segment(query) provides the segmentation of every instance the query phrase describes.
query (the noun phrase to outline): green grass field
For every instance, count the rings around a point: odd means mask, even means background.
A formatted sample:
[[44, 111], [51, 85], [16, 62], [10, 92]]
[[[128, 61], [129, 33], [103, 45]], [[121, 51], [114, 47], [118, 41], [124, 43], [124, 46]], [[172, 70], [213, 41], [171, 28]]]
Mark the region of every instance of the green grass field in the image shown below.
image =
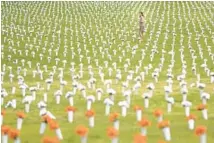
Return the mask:
[[[207, 143], [214, 143], [214, 84], [210, 82], [210, 77], [201, 65], [206, 61], [207, 68], [210, 72], [214, 71], [214, 60], [212, 59], [214, 52], [213, 22], [214, 2], [1, 2], [1, 71], [4, 72], [2, 86], [8, 93], [1, 108], [4, 108], [7, 102], [12, 99], [17, 99], [17, 108], [14, 109], [10, 107], [6, 109], [3, 124], [16, 128], [16, 111], [24, 111], [24, 104], [22, 104], [22, 94], [18, 84], [17, 73], [17, 67], [21, 67], [20, 76], [24, 77], [24, 81], [29, 87], [36, 86], [39, 81], [42, 88], [36, 92], [36, 100], [32, 102], [29, 113], [26, 114], [20, 134], [21, 143], [36, 143], [41, 142], [43, 136], [55, 136], [55, 132], [47, 128], [44, 135], [39, 135], [39, 131], [41, 120], [37, 103], [43, 99], [43, 95], [45, 91], [48, 95], [47, 109], [55, 115], [61, 129], [64, 139], [60, 142], [65, 143], [80, 143], [80, 138], [75, 132], [75, 128], [81, 124], [88, 127], [88, 120], [85, 116], [86, 108], [86, 102], [81, 96], [81, 92], [77, 91], [74, 100], [74, 106], [78, 109], [75, 113], [73, 123], [68, 123], [65, 108], [69, 105], [68, 101], [64, 96], [67, 92], [73, 90], [72, 84], [74, 81], [71, 75], [71, 63], [74, 62], [74, 75], [79, 74], [80, 67], [79, 64], [83, 63], [83, 77], [76, 81], [86, 86], [86, 94], [96, 96], [95, 90], [87, 88], [87, 82], [90, 78], [88, 67], [88, 56], [91, 60], [92, 70], [96, 79], [96, 88], [102, 88], [104, 92], [102, 97], [102, 101], [95, 101], [92, 106], [96, 113], [95, 118], [95, 128], [89, 128], [88, 139], [88, 143], [107, 143], [111, 141], [106, 134], [106, 128], [113, 125], [105, 114], [105, 107], [103, 101], [108, 95], [105, 90], [106, 88], [99, 75], [99, 67], [103, 67], [104, 79], [109, 79], [113, 82], [111, 86], [116, 92], [114, 104], [111, 108], [111, 112], [122, 112], [117, 103], [125, 98], [122, 95], [122, 82], [126, 81], [128, 73], [124, 71], [124, 65], [128, 63], [126, 59], [130, 59], [130, 64], [128, 70], [136, 71], [136, 66], [139, 66], [139, 71], [133, 74], [133, 79], [145, 71], [144, 67], [152, 66], [141, 85], [137, 95], [131, 95], [131, 104], [126, 117], [120, 117], [119, 143], [131, 143], [135, 134], [140, 132], [140, 128], [137, 123], [135, 113], [133, 109], [134, 105], [144, 106], [144, 100], [141, 95], [149, 90], [145, 88], [151, 82], [155, 84], [154, 94], [150, 101], [149, 109], [143, 109], [143, 116], [150, 120], [152, 123], [148, 130], [147, 139], [148, 143], [155, 143], [164, 139], [162, 131], [157, 126], [157, 121], [153, 114], [155, 109], [160, 108], [164, 111], [164, 118], [170, 121], [171, 136], [172, 138], [171, 143], [198, 143], [200, 138], [195, 135], [194, 131], [189, 130], [186, 118], [184, 113], [184, 109], [181, 104], [182, 100], [179, 83], [179, 81], [175, 78], [185, 72], [188, 91], [188, 100], [192, 102], [191, 113], [197, 116], [195, 125], [203, 125], [207, 127]], [[208, 120], [203, 119], [201, 111], [197, 111], [196, 108], [201, 102], [199, 90], [196, 86], [190, 87], [191, 83], [196, 83], [198, 77], [192, 72], [193, 61], [192, 56], [198, 56], [195, 60], [196, 74], [200, 74], [201, 79], [200, 82], [206, 84], [204, 91], [210, 94], [211, 97], [207, 104], [208, 108]], [[167, 103], [164, 99], [164, 88], [167, 84], [167, 75], [171, 66], [171, 72], [174, 76], [171, 96], [174, 97], [175, 102], [171, 113], [167, 113]], [[56, 101], [53, 93], [60, 89], [59, 74], [58, 68], [63, 68], [64, 75], [63, 80], [67, 81], [67, 85], [64, 88], [60, 105], [56, 105]], [[138, 41], [138, 17], [140, 11], [144, 11], [146, 23], [146, 31], [144, 34], [143, 41]], [[46, 86], [45, 80], [47, 79], [54, 66], [56, 66], [56, 70], [50, 91], [46, 91]], [[156, 84], [152, 74], [156, 68], [160, 68], [161, 58], [165, 59], [159, 74], [158, 81]], [[122, 79], [116, 85], [116, 71], [113, 66], [114, 61], [117, 65], [117, 69], [121, 69]], [[43, 72], [43, 80], [41, 80], [38, 74], [33, 79], [33, 71], [37, 69], [37, 63], [40, 63], [40, 68]], [[113, 69], [112, 76], [108, 76], [108, 68], [104, 68], [107, 60], [108, 66]], [[12, 67], [12, 72], [14, 76], [12, 84], [9, 79], [10, 72], [9, 67]], [[131, 80], [127, 89], [131, 89], [136, 82]], [[132, 47], [138, 45], [136, 53], [132, 56]], [[16, 94], [11, 94], [11, 88], [16, 86]], [[27, 61], [32, 61], [32, 68], [29, 68]], [[43, 65], [47, 65], [48, 72], [44, 71]], [[56, 57], [60, 59], [58, 66], [55, 61]], [[183, 48], [183, 60], [179, 50]], [[63, 66], [63, 60], [68, 60], [64, 68]], [[145, 57], [142, 56], [142, 50], [145, 50]], [[24, 66], [22, 66], [21, 59], [25, 60]], [[27, 69], [26, 76], [23, 76], [25, 68]], [[168, 53], [174, 50], [174, 56]], [[31, 92], [27, 89], [27, 95], [31, 95]], [[153, 60], [149, 59], [152, 54], [154, 56]], [[48, 57], [52, 59], [48, 64]], [[40, 54], [44, 56], [40, 60]], [[11, 56], [11, 61], [7, 58]], [[141, 68], [138, 63], [142, 63]], [[182, 65], [187, 67], [182, 69]], [[82, 56], [82, 62], [79, 61]], [[98, 60], [98, 66], [95, 64]], [[32, 56], [34, 51], [35, 57]], [[51, 56], [49, 52], [51, 48]], [[13, 142], [10, 138], [9, 142]]]

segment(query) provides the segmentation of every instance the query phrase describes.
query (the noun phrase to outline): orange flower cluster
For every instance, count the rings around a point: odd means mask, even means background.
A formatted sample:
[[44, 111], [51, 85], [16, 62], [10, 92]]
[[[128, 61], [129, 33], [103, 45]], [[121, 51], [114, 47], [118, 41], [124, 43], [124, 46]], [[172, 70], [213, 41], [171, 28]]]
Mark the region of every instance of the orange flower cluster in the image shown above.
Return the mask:
[[44, 115], [43, 117], [42, 115], [42, 122], [48, 123], [52, 120], [48, 115]]
[[160, 109], [156, 109], [153, 114], [157, 117], [159, 117], [163, 115], [163, 111]]
[[118, 136], [119, 134], [118, 129], [117, 131], [114, 127], [110, 127], [107, 129], [107, 133], [108, 137], [112, 139]]
[[55, 137], [45, 137], [42, 139], [42, 143], [60, 143], [58, 139]]
[[134, 106], [134, 111], [141, 110], [142, 110], [142, 107], [141, 107], [137, 105]]
[[44, 122], [48, 124], [50, 129], [53, 130], [55, 130], [59, 128], [59, 126], [57, 122], [58, 121], [56, 121], [52, 119], [51, 118], [51, 117], [47, 115], [43, 115], [45, 116], [42, 116], [42, 122]]
[[198, 136], [200, 136], [206, 133], [207, 128], [204, 126], [197, 126], [195, 130], [195, 134]]
[[119, 116], [119, 113], [115, 113], [117, 112], [110, 114], [109, 118], [110, 122], [115, 122], [113, 121], [118, 120]]
[[4, 116], [6, 112], [5, 110], [1, 110], [1, 115]]
[[65, 110], [66, 110], [66, 112], [72, 111], [75, 112], [76, 110], [76, 108], [72, 106], [67, 106]]
[[190, 114], [187, 118], [187, 120], [195, 120], [196, 118], [196, 116], [192, 114]]
[[167, 121], [160, 121], [162, 122], [158, 123], [158, 127], [162, 129], [162, 128], [169, 127], [170, 123], [169, 125], [169, 121], [165, 120]]
[[49, 123], [49, 126], [51, 130], [55, 130], [59, 128], [59, 127], [58, 123], [54, 120], [51, 120], [47, 123]]
[[9, 133], [10, 129], [10, 127], [5, 125], [4, 124], [1, 128], [1, 132], [3, 135], [7, 135]]
[[197, 110], [203, 110], [207, 108], [207, 105], [203, 104], [199, 104], [197, 107]]
[[151, 125], [151, 122], [148, 120], [144, 118], [142, 118], [141, 121], [138, 122], [138, 124], [142, 127], [146, 127]]
[[90, 117], [94, 116], [95, 115], [95, 111], [93, 110], [88, 110], [87, 112], [86, 110], [85, 116], [89, 118]]
[[139, 133], [140, 134], [136, 134], [134, 137], [134, 143], [146, 143], [147, 141], [146, 140], [146, 136], [144, 136]]
[[16, 129], [10, 129], [9, 132], [9, 137], [14, 140], [17, 139], [20, 134], [20, 131]]
[[20, 112], [22, 111], [16, 113], [16, 114], [18, 118], [20, 118], [24, 119], [26, 115], [25, 116], [24, 112]]
[[77, 127], [75, 131], [76, 131], [76, 133], [82, 137], [87, 135], [88, 131], [88, 130], [89, 129], [84, 126], [81, 125]]

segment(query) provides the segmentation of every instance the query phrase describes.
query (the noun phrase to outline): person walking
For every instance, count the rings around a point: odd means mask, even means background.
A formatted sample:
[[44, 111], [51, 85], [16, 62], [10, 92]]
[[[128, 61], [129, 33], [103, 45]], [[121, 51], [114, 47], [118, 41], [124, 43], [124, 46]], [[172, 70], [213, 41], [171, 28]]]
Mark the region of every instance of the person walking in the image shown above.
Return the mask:
[[139, 21], [139, 34], [141, 41], [143, 39], [143, 35], [145, 31], [145, 17], [143, 13], [144, 12], [140, 12]]

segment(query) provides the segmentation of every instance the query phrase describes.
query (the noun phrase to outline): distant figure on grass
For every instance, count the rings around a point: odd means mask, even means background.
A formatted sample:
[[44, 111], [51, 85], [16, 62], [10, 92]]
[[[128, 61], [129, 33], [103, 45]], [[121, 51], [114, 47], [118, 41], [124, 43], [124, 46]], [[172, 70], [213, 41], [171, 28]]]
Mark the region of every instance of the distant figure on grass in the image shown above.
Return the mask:
[[139, 32], [140, 40], [143, 39], [143, 34], [145, 31], [145, 18], [143, 12], [140, 12], [139, 21]]

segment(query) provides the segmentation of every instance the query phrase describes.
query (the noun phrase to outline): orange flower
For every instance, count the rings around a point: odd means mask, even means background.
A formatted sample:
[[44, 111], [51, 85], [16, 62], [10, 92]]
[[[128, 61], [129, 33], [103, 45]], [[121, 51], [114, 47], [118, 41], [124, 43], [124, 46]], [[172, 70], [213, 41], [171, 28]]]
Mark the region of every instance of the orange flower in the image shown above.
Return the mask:
[[190, 114], [187, 118], [187, 120], [192, 120], [190, 119], [195, 120], [196, 118], [196, 116], [192, 114]]
[[110, 114], [109, 118], [110, 122], [115, 122], [113, 121], [118, 120], [119, 114], [120, 113], [115, 113], [117, 112]]
[[75, 131], [76, 131], [76, 133], [82, 137], [87, 135], [88, 131], [88, 130], [89, 129], [84, 126], [81, 125], [77, 127]]
[[139, 133], [138, 135], [137, 133], [134, 137], [134, 143], [146, 143], [146, 137], [142, 135]]
[[59, 143], [59, 140], [55, 137], [45, 137], [42, 139], [42, 143]]
[[75, 112], [76, 110], [76, 108], [72, 106], [67, 106], [66, 108], [66, 112], [72, 111]]
[[47, 123], [49, 123], [49, 126], [51, 130], [55, 130], [59, 128], [59, 126], [57, 122], [53, 120], [51, 120]]
[[137, 105], [134, 106], [134, 111], [141, 110], [142, 110], [142, 107], [141, 107]]
[[18, 112], [16, 113], [18, 114], [16, 114], [18, 118], [23, 118], [21, 119], [25, 118], [25, 116], [24, 112], [20, 112], [22, 111]]
[[201, 104], [197, 106], [197, 110], [203, 110], [207, 108], [208, 107], [204, 104]]
[[4, 124], [1, 128], [2, 135], [3, 133], [5, 135], [9, 133], [10, 127], [5, 125]]
[[154, 111], [154, 115], [157, 117], [162, 116], [163, 115], [163, 111], [161, 109], [157, 109]]
[[197, 126], [195, 130], [195, 134], [198, 136], [205, 134], [207, 129], [206, 128], [205, 126]]
[[42, 122], [49, 123], [52, 119], [49, 117], [51, 116], [45, 115], [43, 116], [42, 117]]
[[165, 120], [166, 121], [160, 121], [162, 122], [158, 123], [158, 127], [161, 128], [169, 127], [169, 121]]
[[1, 110], [1, 115], [4, 116], [6, 112], [5, 110]]
[[9, 132], [9, 136], [10, 138], [15, 140], [19, 135], [20, 134], [19, 130], [15, 129], [10, 129]]
[[90, 117], [94, 116], [95, 114], [96, 113], [92, 110], [87, 110], [89, 111], [86, 111], [85, 115], [89, 118]]
[[151, 124], [151, 122], [149, 120], [145, 119], [140, 119], [142, 120], [137, 123], [142, 127], [150, 126]]
[[118, 129], [117, 131], [114, 127], [110, 127], [107, 129], [107, 133], [108, 137], [112, 139], [113, 138], [117, 137], [119, 134]]

